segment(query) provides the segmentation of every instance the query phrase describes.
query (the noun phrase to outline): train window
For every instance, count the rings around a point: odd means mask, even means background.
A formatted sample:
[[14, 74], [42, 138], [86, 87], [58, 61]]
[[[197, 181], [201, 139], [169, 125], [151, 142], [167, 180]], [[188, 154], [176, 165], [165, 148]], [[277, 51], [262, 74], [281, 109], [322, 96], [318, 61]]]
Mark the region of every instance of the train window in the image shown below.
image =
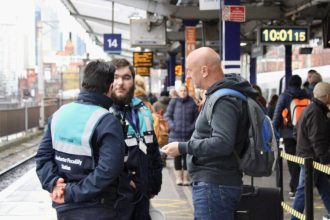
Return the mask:
[[271, 96], [275, 94], [277, 94], [277, 89], [275, 88], [273, 88], [271, 92]]
[[262, 91], [264, 92], [262, 93], [264, 98], [267, 100], [268, 100], [269, 94], [269, 89], [268, 88]]

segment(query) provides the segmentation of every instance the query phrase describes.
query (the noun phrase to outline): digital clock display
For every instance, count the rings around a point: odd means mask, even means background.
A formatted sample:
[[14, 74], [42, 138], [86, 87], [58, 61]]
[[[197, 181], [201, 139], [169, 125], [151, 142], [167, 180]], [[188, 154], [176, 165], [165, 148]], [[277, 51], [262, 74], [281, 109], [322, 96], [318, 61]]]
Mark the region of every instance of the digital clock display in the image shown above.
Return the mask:
[[261, 27], [259, 31], [259, 42], [263, 44], [271, 44], [275, 43], [280, 44], [299, 44], [308, 43], [309, 39], [309, 31], [308, 27]]

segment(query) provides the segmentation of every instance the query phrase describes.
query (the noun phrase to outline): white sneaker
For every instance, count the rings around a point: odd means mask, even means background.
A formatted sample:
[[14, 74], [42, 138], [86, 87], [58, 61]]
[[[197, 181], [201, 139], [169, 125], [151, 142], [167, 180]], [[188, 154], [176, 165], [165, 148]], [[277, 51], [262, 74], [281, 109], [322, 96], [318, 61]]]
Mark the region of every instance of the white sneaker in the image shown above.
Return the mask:
[[295, 193], [290, 191], [289, 194], [289, 198], [293, 200], [295, 199]]

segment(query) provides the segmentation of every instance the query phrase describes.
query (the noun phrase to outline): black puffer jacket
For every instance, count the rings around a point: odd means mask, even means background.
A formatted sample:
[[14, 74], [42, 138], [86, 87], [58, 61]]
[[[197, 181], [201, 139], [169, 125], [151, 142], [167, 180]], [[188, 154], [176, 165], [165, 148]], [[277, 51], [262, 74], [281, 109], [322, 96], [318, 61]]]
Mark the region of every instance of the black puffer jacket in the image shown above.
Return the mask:
[[166, 112], [164, 116], [169, 125], [170, 130], [169, 137], [169, 142], [178, 141], [185, 141], [189, 140], [195, 128], [195, 122], [199, 114], [197, 105], [196, 104], [192, 97], [188, 96], [185, 98], [179, 98], [171, 99]]
[[318, 100], [313, 98], [311, 103], [303, 112], [297, 126], [297, 150], [296, 155], [306, 158], [307, 157], [311, 157], [315, 160], [323, 164], [330, 164], [330, 152], [329, 154], [330, 139], [329, 135], [330, 131], [329, 120], [327, 117], [328, 110], [327, 106]]

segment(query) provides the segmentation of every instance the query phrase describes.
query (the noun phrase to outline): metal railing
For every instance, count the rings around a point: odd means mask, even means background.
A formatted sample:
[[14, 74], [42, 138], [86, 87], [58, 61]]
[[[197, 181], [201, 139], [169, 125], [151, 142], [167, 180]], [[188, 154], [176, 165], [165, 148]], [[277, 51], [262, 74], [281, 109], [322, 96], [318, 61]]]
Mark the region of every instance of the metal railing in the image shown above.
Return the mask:
[[[26, 131], [33, 128], [37, 128], [39, 126], [40, 112], [40, 106], [35, 106], [29, 107], [25, 106], [20, 108], [12, 109], [6, 109], [0, 110], [0, 137], [4, 137]], [[45, 105], [45, 117], [46, 123], [49, 116], [51, 116], [60, 106], [60, 102], [57, 101], [53, 101]], [[65, 102], [61, 102], [63, 104], [73, 101], [71, 100], [66, 100]]]
[[304, 187], [305, 193], [305, 214], [299, 212], [284, 202], [281, 204], [284, 210], [293, 215], [299, 219], [304, 220], [313, 220], [314, 218], [314, 205], [313, 190], [314, 186], [313, 181], [313, 175], [314, 169], [329, 175], [330, 173], [330, 167], [319, 163], [312, 160], [312, 158], [304, 158], [288, 154], [282, 151], [280, 155], [282, 159], [283, 158], [292, 162], [299, 164], [304, 165], [305, 171], [305, 189]]

